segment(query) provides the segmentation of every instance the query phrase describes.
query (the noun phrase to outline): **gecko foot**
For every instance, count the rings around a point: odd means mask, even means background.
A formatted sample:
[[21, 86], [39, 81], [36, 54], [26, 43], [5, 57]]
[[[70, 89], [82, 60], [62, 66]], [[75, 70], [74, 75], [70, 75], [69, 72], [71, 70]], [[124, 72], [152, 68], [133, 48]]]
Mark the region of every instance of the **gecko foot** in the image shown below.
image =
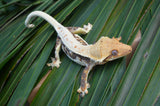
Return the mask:
[[61, 64], [60, 60], [56, 60], [56, 59], [51, 57], [52, 62], [51, 63], [47, 63], [47, 65], [52, 67], [52, 70], [54, 66], [55, 67], [59, 68], [60, 64]]
[[82, 97], [86, 96], [84, 95], [87, 94], [88, 94], [88, 90], [87, 89], [83, 91], [81, 88], [81, 87], [76, 91], [81, 94], [79, 95]]
[[83, 27], [85, 30], [87, 34], [92, 28], [92, 24], [88, 23], [88, 25], [84, 25]]
[[88, 94], [88, 90], [86, 89], [90, 88], [90, 84], [88, 82], [87, 84], [87, 88], [84, 89], [80, 87], [77, 91], [79, 94], [80, 92], [80, 96], [83, 97], [86, 95], [84, 94]]

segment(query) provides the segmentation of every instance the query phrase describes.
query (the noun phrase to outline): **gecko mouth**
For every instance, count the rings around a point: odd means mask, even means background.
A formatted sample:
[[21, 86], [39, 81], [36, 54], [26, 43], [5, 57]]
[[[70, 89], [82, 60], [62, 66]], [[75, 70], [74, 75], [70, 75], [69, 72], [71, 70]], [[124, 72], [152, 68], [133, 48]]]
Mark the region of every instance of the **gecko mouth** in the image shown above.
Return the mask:
[[106, 62], [110, 60], [109, 57], [110, 59], [113, 55], [112, 54], [110, 55], [103, 60], [103, 62]]
[[[116, 56], [111, 54], [112, 55], [110, 55], [103, 60], [103, 62], [111, 61], [117, 59], [118, 58], [120, 58], [124, 56], [120, 56], [120, 57], [117, 55]], [[117, 58], [116, 58], [116, 57], [117, 57]]]

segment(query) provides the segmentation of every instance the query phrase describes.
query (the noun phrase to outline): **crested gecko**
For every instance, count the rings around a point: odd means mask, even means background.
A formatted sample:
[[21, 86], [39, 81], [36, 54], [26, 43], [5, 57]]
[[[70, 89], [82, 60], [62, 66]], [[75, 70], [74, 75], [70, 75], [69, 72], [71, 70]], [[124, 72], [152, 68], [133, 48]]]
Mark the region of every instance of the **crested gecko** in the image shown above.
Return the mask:
[[47, 14], [41, 11], [34, 11], [28, 15], [25, 21], [25, 25], [29, 28], [35, 27], [34, 26], [34, 24], [29, 24], [30, 19], [35, 16], [38, 16], [44, 19], [52, 25], [55, 29], [58, 34], [56, 42], [55, 51], [55, 58], [51, 58], [52, 62], [47, 64], [49, 66], [58, 68], [60, 65], [60, 59], [59, 54], [61, 46], [62, 46], [62, 49], [69, 58], [75, 62], [85, 67], [82, 73], [81, 78], [81, 82], [80, 87], [77, 91], [83, 98], [85, 94], [88, 94], [88, 90], [87, 90], [90, 86], [88, 82], [87, 81], [88, 75], [92, 68], [97, 65], [101, 64], [105, 64], [106, 62], [111, 61], [124, 56], [130, 53], [131, 53], [132, 49], [131, 46], [124, 44], [120, 42], [121, 38], [116, 38], [102, 37], [94, 44], [89, 44], [78, 35], [79, 34], [87, 34], [92, 28], [92, 26], [89, 22], [88, 25], [84, 25], [83, 28], [79, 27], [65, 27], [55, 20], [54, 18]]

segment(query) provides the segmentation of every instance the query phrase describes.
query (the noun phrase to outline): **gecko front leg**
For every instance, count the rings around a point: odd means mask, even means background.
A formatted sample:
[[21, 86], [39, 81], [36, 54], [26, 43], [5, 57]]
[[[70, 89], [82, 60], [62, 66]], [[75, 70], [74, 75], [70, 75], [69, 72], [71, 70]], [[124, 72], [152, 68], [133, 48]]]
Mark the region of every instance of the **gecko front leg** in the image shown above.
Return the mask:
[[87, 34], [92, 28], [92, 24], [88, 23], [88, 25], [84, 25], [83, 28], [79, 27], [66, 27], [68, 30], [74, 34]]
[[90, 70], [92, 69], [94, 65], [90, 65], [86, 66], [82, 73], [81, 78], [81, 83], [80, 87], [77, 91], [79, 94], [80, 92], [81, 97], [84, 97], [86, 93], [87, 94], [88, 94], [88, 90], [87, 90], [90, 86], [88, 82], [87, 81]]
[[47, 63], [47, 65], [52, 67], [52, 70], [55, 65], [57, 68], [59, 67], [61, 62], [60, 63], [60, 59], [59, 54], [62, 43], [60, 38], [58, 37], [57, 37], [55, 49], [55, 58], [51, 57], [52, 62], [51, 63]]

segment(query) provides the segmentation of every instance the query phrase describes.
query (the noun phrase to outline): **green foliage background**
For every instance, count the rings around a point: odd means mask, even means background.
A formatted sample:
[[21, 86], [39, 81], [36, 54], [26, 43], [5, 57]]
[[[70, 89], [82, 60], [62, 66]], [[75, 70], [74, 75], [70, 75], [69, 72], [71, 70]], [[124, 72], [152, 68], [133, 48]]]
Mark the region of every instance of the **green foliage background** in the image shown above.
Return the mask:
[[46, 66], [46, 62], [50, 62], [50, 56], [54, 57], [54, 47], [57, 34], [56, 34], [54, 29], [45, 21], [40, 18], [36, 18], [32, 21], [36, 26], [35, 28], [31, 29], [26, 28], [24, 24], [25, 19], [28, 14], [33, 11], [38, 10], [44, 11], [52, 16], [65, 26], [82, 26], [85, 24], [89, 23], [93, 24], [93, 28], [91, 32], [83, 37], [88, 43], [94, 43], [102, 36], [116, 37], [121, 36], [123, 43], [131, 44], [135, 37], [138, 30], [141, 30], [142, 38], [128, 67], [126, 69], [125, 58], [119, 59], [101, 66], [96, 66], [90, 74], [89, 77], [89, 82], [91, 86], [89, 89], [89, 94], [82, 98], [79, 97], [77, 90], [80, 84], [80, 76], [83, 69], [84, 68], [68, 59], [66, 55], [62, 52], [60, 54], [62, 63], [59, 69], [54, 68], [49, 75], [41, 87], [34, 99], [30, 105], [92, 105], [90, 106], [99, 105], [116, 105], [120, 106], [123, 105], [132, 106], [139, 105], [148, 106], [153, 105], [158, 106], [160, 103], [160, 49], [159, 50], [160, 44], [160, 0], [33, 0], [35, 1], [27, 0], [1, 0], [0, 5], [0, 105], [23, 105], [27, 102], [28, 97], [32, 90], [43, 76], [47, 73], [50, 68]]

